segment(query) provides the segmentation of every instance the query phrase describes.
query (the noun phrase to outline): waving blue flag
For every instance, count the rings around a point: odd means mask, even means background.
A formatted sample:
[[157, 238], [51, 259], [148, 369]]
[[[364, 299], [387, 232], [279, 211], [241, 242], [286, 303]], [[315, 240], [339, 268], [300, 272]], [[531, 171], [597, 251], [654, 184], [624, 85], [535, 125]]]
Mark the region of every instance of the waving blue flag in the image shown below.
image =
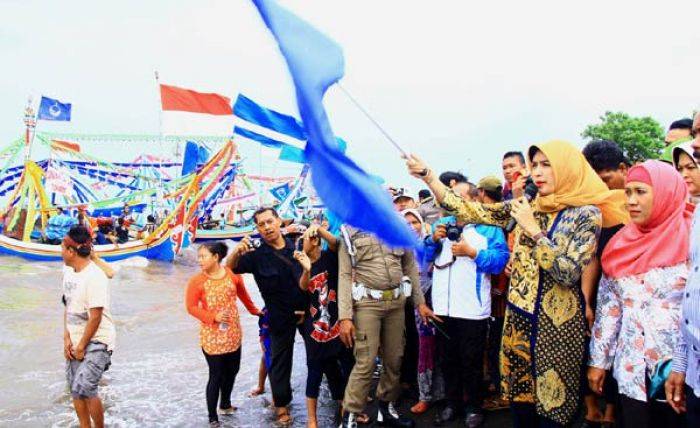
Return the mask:
[[55, 99], [42, 96], [38, 112], [37, 119], [41, 120], [60, 121], [70, 121], [71, 117], [71, 103], [63, 103]]
[[344, 60], [341, 47], [307, 23], [271, 0], [253, 0], [265, 23], [275, 38], [286, 61], [295, 85], [297, 105], [308, 139], [305, 151], [306, 160], [311, 167], [314, 187], [326, 206], [346, 223], [373, 233], [389, 245], [400, 247], [413, 247], [416, 240], [402, 217], [394, 210], [389, 196], [364, 170], [342, 153], [335, 138], [322, 103], [323, 96], [328, 88], [344, 75]]

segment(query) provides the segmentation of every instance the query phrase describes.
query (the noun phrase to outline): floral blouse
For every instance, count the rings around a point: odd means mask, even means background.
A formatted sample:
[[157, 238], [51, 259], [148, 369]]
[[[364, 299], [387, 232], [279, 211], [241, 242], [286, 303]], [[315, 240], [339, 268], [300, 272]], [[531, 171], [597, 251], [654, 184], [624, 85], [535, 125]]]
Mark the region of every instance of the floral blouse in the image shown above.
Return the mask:
[[[251, 314], [258, 315], [260, 312], [248, 294], [241, 276], [233, 273], [230, 269], [226, 268], [226, 275], [220, 279], [215, 279], [204, 273], [200, 273], [191, 278], [188, 284], [186, 292], [186, 308], [189, 313], [201, 321], [200, 332], [200, 345], [208, 355], [219, 355], [236, 351], [241, 347], [242, 333], [236, 301], [240, 300]], [[216, 313], [224, 309], [230, 309], [232, 321], [227, 328], [221, 329], [220, 323], [215, 322]]]
[[647, 402], [646, 380], [658, 362], [672, 358], [678, 335], [681, 312], [681, 304], [687, 276], [688, 266], [684, 263], [670, 267], [653, 269], [645, 273], [614, 279], [604, 276], [601, 281], [598, 292], [596, 316], [590, 346], [590, 366], [605, 369], [613, 368], [613, 373], [619, 385], [619, 392], [631, 398]]

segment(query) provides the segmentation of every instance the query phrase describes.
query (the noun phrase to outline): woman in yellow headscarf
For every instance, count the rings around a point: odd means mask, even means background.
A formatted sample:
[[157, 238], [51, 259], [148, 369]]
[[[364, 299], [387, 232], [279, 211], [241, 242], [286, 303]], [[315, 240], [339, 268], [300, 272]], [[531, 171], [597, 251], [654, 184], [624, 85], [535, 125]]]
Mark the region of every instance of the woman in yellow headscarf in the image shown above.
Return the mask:
[[529, 147], [528, 156], [533, 180], [538, 188], [538, 195], [530, 202], [524, 198], [496, 204], [483, 204], [466, 201], [440, 183], [433, 172], [417, 157], [411, 156], [406, 160], [410, 174], [422, 179], [431, 189], [442, 207], [466, 223], [492, 224], [505, 227], [512, 218], [517, 224], [514, 230], [515, 244], [511, 258], [511, 277], [501, 351], [501, 384], [504, 398], [510, 401], [516, 426], [566, 426], [572, 422], [579, 406], [582, 372], [585, 361], [585, 339], [586, 327], [583, 296], [580, 283], [581, 273], [594, 254], [601, 225], [607, 227], [626, 222], [623, 191], [610, 191], [589, 165], [580, 151], [566, 141], [553, 141]]

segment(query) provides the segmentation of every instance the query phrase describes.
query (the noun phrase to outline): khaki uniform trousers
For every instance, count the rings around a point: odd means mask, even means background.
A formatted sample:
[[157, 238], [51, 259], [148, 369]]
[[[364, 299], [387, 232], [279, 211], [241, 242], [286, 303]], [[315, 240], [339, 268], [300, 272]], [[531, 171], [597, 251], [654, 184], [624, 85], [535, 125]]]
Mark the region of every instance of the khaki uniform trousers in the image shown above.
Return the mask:
[[375, 368], [377, 353], [380, 349], [383, 367], [377, 390], [376, 399], [383, 401], [394, 401], [398, 398], [400, 391], [400, 372], [405, 343], [405, 297], [403, 294], [393, 300], [376, 300], [369, 298], [365, 298], [358, 302], [354, 302], [354, 323], [356, 331], [354, 350], [355, 364], [349, 378], [345, 392], [343, 405], [345, 410], [354, 413], [359, 413], [363, 411], [371, 386], [373, 372]]

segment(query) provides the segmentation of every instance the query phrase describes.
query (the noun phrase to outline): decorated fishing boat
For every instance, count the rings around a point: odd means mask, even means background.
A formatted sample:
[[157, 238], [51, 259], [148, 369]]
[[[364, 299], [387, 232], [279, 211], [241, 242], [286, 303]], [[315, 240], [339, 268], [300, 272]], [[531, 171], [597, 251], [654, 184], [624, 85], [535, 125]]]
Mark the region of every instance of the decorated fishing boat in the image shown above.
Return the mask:
[[[61, 211], [80, 210], [91, 225], [102, 221], [100, 213], [119, 212], [126, 206], [150, 208], [152, 218], [157, 216], [156, 206], [163, 207], [158, 223], [153, 223], [148, 231], [139, 231], [135, 238], [122, 243], [111, 243], [93, 246], [96, 254], [109, 261], [141, 256], [146, 258], [171, 261], [182, 250], [194, 241], [202, 203], [213, 193], [217, 192], [235, 177], [238, 165], [235, 161], [235, 146], [230, 139], [223, 140], [221, 148], [204, 163], [195, 163], [191, 170], [178, 177], [168, 177], [158, 172], [167, 168], [180, 167], [179, 163], [155, 162], [151, 159], [142, 159], [128, 164], [108, 162], [83, 153], [80, 148], [80, 140], [98, 139], [109, 143], [109, 136], [63, 136], [33, 132], [37, 121], [30, 105], [25, 112], [26, 134], [0, 152], [0, 197], [5, 197], [5, 207], [0, 209], [2, 232], [0, 236], [0, 253], [36, 260], [61, 260], [61, 245], [46, 242], [45, 233], [50, 217]], [[31, 148], [34, 143], [50, 151], [49, 158], [36, 162], [31, 159]], [[120, 136], [119, 139], [154, 140], [162, 138], [158, 136]], [[17, 162], [23, 152], [25, 157], [19, 166]], [[192, 137], [182, 137], [183, 141], [192, 141]], [[157, 174], [143, 173], [149, 168]]]

